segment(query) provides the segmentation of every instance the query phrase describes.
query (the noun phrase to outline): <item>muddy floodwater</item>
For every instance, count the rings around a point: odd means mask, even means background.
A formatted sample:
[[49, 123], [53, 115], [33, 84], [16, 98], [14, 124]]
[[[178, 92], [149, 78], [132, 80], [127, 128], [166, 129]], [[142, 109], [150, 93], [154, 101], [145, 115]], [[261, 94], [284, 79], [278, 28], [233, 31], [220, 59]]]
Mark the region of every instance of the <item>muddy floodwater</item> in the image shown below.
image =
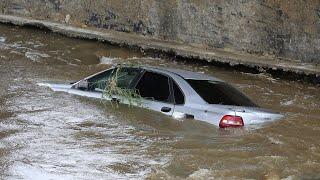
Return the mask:
[[[140, 52], [92, 41], [72, 39], [39, 30], [0, 25], [0, 179], [145, 179], [207, 179], [211, 178], [254, 179], [320, 179], [320, 86], [276, 79], [266, 74], [250, 74], [212, 66], [201, 63], [190, 63], [156, 58], [144, 55]], [[193, 120], [176, 120], [154, 112], [122, 105], [118, 107], [101, 101], [60, 92], [54, 92], [37, 84], [45, 82], [73, 82], [117, 63], [131, 63], [179, 68], [213, 75], [229, 82], [247, 94], [260, 106], [284, 113], [287, 118], [258, 128], [251, 128], [224, 130], [219, 129], [213, 125]]]

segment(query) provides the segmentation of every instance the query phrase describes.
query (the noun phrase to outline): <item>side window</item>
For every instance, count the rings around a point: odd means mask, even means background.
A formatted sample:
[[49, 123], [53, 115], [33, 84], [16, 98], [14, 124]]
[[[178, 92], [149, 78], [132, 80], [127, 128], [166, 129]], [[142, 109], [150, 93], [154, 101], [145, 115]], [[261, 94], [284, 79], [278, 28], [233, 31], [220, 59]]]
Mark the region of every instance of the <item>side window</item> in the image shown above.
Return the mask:
[[173, 88], [174, 96], [175, 104], [181, 105], [185, 103], [184, 95], [179, 87], [176, 83], [177, 82], [172, 81], [173, 83]]
[[137, 77], [140, 74], [141, 70], [142, 69], [134, 68], [121, 68], [114, 74], [116, 74], [117, 80], [117, 86], [124, 89], [129, 88], [129, 87], [131, 84]]
[[157, 101], [166, 102], [170, 102], [170, 93], [169, 78], [166, 76], [159, 74], [151, 72], [146, 72], [141, 78], [136, 87], [137, 90], [143, 98], [150, 99]]
[[116, 72], [116, 69], [111, 69], [109, 70], [108, 70], [94, 76], [87, 80], [88, 82], [88, 90], [92, 91], [98, 89], [104, 90], [106, 86], [106, 84], [111, 75], [115, 70]]

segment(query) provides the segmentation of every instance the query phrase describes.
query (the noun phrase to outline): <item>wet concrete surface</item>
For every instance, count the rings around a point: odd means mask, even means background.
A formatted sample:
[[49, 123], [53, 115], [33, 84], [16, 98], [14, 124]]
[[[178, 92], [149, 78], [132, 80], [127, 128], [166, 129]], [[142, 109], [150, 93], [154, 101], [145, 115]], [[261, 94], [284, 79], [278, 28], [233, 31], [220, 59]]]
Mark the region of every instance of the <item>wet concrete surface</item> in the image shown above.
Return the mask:
[[[293, 82], [273, 78], [268, 74], [249, 74], [201, 64], [147, 57], [139, 52], [91, 41], [70, 39], [59, 35], [32, 29], [0, 25], [0, 179], [9, 179], [135, 179], [186, 179], [232, 178], [271, 179], [285, 178], [290, 179], [320, 179], [320, 86]], [[257, 129], [253, 128], [222, 130], [209, 124], [191, 120], [177, 120], [146, 110], [124, 106], [116, 107], [102, 101], [53, 91], [37, 84], [44, 82], [71, 82], [106, 68], [115, 63], [130, 63], [178, 68], [209, 74], [229, 82], [243, 91], [257, 103], [263, 107], [284, 113], [287, 117], [280, 121], [265, 125]]]

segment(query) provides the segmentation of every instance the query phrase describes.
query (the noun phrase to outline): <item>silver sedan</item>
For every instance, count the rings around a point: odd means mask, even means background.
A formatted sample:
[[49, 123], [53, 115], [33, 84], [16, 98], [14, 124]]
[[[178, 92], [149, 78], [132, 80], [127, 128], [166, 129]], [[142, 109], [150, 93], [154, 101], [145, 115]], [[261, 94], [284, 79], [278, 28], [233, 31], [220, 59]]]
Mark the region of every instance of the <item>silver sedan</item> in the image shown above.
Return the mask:
[[259, 107], [246, 96], [238, 90], [220, 79], [214, 77], [199, 73], [175, 69], [155, 67], [133, 67], [125, 66], [120, 68], [116, 67], [111, 68], [90, 76], [70, 85], [56, 84], [49, 84], [48, 86], [55, 91], [62, 91], [74, 94], [96, 98], [102, 98], [115, 101], [126, 104], [130, 103], [127, 97], [123, 97], [115, 94], [108, 97], [104, 96], [105, 91], [108, 87], [108, 81], [117, 71], [117, 87], [124, 89], [133, 90], [138, 93], [142, 100], [140, 103], [131, 103], [136, 106], [138, 106], [166, 114], [175, 118], [188, 118], [207, 122], [215, 125], [221, 128], [236, 127], [241, 127], [254, 124], [259, 124], [273, 121], [281, 119], [283, 115]]

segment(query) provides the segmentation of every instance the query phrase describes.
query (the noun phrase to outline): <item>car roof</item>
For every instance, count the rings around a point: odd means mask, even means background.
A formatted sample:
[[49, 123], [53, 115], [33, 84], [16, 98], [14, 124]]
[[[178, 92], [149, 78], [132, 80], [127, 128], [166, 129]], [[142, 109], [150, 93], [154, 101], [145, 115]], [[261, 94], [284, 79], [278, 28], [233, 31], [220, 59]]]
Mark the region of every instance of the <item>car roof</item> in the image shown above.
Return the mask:
[[185, 79], [201, 80], [205, 80], [218, 81], [223, 82], [223, 80], [217, 78], [212, 76], [206, 75], [206, 74], [189, 71], [177, 69], [171, 68], [158, 67], [150, 66], [142, 66], [141, 68], [148, 70], [155, 70], [172, 73], [177, 75]]

